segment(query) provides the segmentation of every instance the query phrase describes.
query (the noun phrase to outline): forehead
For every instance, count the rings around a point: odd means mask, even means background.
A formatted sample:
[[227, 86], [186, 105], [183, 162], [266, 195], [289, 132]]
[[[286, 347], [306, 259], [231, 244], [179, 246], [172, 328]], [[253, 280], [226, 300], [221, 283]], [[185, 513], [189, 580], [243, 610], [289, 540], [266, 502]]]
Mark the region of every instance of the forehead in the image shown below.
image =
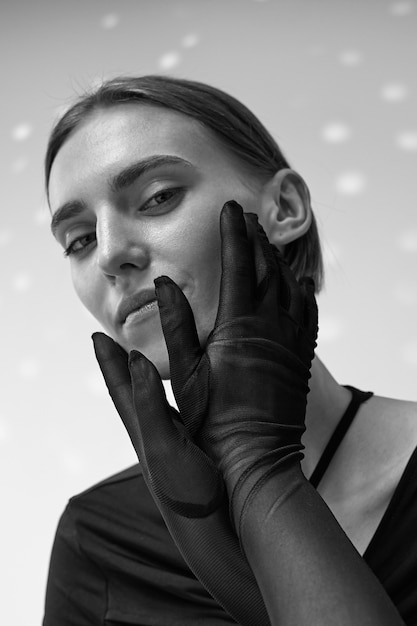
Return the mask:
[[211, 132], [195, 120], [185, 115], [162, 107], [131, 103], [95, 111], [73, 132], [60, 148], [51, 169], [49, 192], [51, 209], [70, 195], [75, 194], [87, 184], [102, 181], [137, 160], [158, 154], [167, 154], [181, 157], [189, 161], [199, 169], [220, 170], [226, 166], [230, 169], [237, 169], [231, 157], [219, 143]]

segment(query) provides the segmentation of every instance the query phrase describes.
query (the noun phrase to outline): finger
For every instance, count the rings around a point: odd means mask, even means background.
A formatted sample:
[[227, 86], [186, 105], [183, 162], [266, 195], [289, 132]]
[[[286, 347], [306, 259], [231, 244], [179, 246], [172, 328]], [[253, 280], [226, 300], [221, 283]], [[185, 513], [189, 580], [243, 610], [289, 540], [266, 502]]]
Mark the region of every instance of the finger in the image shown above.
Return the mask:
[[132, 393], [131, 378], [128, 365], [128, 355], [120, 346], [109, 337], [103, 333], [94, 333], [92, 336], [96, 357], [103, 375], [107, 388], [115, 406], [121, 418], [136, 449], [137, 440], [140, 435], [138, 428]]
[[218, 325], [235, 317], [251, 313], [254, 305], [255, 285], [255, 275], [253, 257], [241, 206], [236, 201], [228, 201], [223, 207], [220, 218], [222, 274], [220, 290], [219, 306], [215, 325]]
[[132, 351], [129, 358], [129, 367], [131, 375], [134, 402], [141, 435], [142, 456], [146, 461], [147, 476], [153, 492], [160, 502], [185, 517], [204, 517], [218, 508], [223, 497], [223, 482], [219, 472], [205, 454], [186, 437], [184, 431], [180, 433], [171, 418], [171, 408], [167, 402], [162, 382], [156, 369], [152, 363], [138, 352]]
[[107, 384], [108, 379], [111, 387], [121, 385], [129, 380], [128, 359], [128, 355], [116, 342], [105, 334], [100, 332], [95, 332], [92, 336], [93, 343], [96, 357]]
[[169, 356], [170, 366], [170, 375], [174, 393], [183, 389], [187, 381], [195, 370], [201, 357], [202, 352], [192, 309], [185, 295], [175, 282], [166, 276], [161, 276], [154, 281], [162, 328]]

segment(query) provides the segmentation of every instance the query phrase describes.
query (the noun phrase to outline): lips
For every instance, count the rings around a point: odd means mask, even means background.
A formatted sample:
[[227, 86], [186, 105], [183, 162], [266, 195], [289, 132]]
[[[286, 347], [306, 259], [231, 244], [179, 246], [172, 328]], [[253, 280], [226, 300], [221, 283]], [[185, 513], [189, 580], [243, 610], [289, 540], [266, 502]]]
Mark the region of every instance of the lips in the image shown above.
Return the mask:
[[128, 317], [132, 312], [136, 311], [144, 306], [149, 303], [156, 300], [156, 294], [154, 289], [148, 289], [140, 292], [136, 294], [129, 296], [122, 300], [117, 309], [117, 320], [119, 324], [123, 325]]

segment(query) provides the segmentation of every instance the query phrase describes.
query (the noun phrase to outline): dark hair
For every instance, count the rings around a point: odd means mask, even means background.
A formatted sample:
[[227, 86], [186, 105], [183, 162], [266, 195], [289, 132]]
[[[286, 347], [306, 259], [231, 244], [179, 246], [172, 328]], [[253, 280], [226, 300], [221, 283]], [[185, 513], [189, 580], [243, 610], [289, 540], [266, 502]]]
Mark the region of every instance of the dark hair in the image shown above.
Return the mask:
[[[84, 95], [70, 107], [54, 126], [49, 139], [45, 160], [45, 178], [47, 191], [52, 164], [58, 152], [71, 133], [95, 110], [130, 102], [139, 102], [161, 106], [181, 113], [196, 120], [212, 132], [219, 142], [253, 177], [262, 181], [270, 178], [280, 169], [290, 167], [275, 140], [252, 112], [235, 98], [218, 89], [199, 82], [164, 76], [150, 75], [141, 77], [118, 77], [107, 81], [93, 91]], [[309, 230], [301, 237], [286, 245], [284, 255], [297, 277], [310, 276], [315, 281], [316, 291], [320, 290], [323, 280], [323, 265], [320, 243], [316, 221], [313, 214]]]

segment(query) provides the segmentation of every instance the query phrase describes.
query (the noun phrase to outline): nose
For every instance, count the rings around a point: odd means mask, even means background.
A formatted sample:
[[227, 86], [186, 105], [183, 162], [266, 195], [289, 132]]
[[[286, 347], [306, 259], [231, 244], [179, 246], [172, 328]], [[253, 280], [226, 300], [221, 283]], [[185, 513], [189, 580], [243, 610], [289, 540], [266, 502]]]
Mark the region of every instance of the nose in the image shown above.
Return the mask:
[[114, 211], [114, 209], [103, 209], [97, 219], [96, 232], [98, 265], [103, 273], [110, 278], [124, 276], [133, 270], [144, 270], [150, 263], [149, 247], [145, 241], [143, 230], [139, 224], [132, 224], [132, 220], [127, 216]]

